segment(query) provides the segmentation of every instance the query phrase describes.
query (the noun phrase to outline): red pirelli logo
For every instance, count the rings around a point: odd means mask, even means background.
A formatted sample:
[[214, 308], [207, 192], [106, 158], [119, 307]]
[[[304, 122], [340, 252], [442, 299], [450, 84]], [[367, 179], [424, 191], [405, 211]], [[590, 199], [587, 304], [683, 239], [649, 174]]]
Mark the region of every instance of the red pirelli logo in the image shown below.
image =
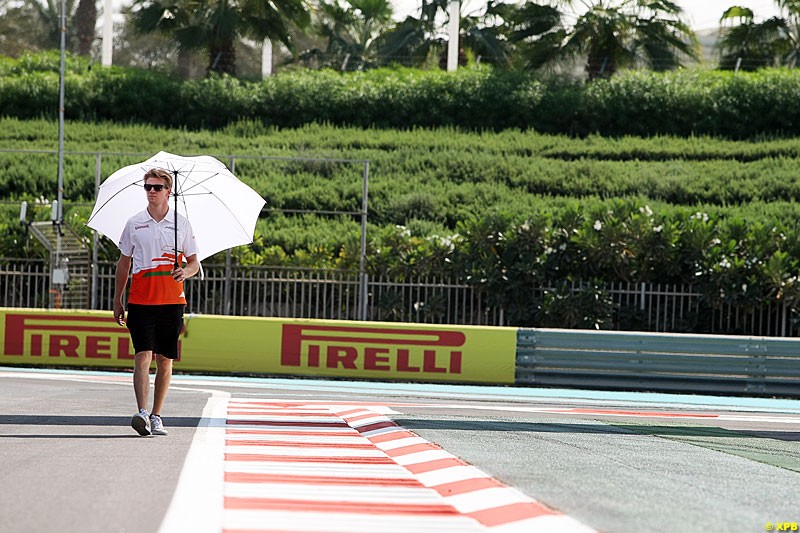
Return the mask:
[[448, 330], [397, 328], [350, 327], [284, 324], [282, 330], [281, 365], [285, 367], [306, 367], [319, 368], [454, 374], [460, 374], [462, 370], [462, 351], [458, 349], [465, 344], [466, 338], [464, 333]]
[[76, 316], [8, 313], [5, 317], [4, 356], [31, 356], [36, 357], [106, 359], [131, 360], [135, 358], [128, 330], [120, 327], [109, 317]]

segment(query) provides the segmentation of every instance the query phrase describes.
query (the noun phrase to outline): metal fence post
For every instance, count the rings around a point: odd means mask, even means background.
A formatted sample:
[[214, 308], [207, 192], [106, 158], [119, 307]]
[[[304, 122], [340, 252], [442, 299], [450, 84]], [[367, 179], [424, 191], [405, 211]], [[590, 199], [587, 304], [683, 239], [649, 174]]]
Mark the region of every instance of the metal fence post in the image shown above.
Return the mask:
[[364, 161], [363, 189], [361, 215], [361, 249], [359, 266], [360, 288], [359, 319], [363, 321], [367, 321], [367, 309], [368, 291], [366, 267], [366, 246], [368, 194], [369, 161]]
[[781, 306], [782, 313], [781, 330], [781, 336], [785, 337], [787, 334], [786, 328], [787, 324], [787, 307], [786, 302], [787, 301], [783, 300]]
[[643, 311], [646, 309], [645, 298], [646, 300], [646, 286], [645, 282], [641, 282], [640, 289], [640, 310]]
[[[232, 253], [230, 248], [226, 249], [225, 270], [225, 278], [223, 286], [223, 314], [230, 315], [232, 307], [231, 300], [231, 287], [232, 265]], [[235, 156], [230, 156], [230, 171], [235, 174]]]
[[225, 274], [223, 294], [223, 314], [230, 315], [232, 307], [231, 300], [231, 288], [232, 266], [231, 250], [229, 248], [226, 253], [225, 268]]
[[[99, 240], [97, 231], [93, 230], [92, 264], [91, 267], [91, 284], [90, 288], [91, 294], [91, 309], [97, 309], [99, 279], [98, 278], [98, 250]], [[95, 188], [95, 200], [98, 195], [101, 177], [101, 163], [102, 157], [101, 153], [96, 153]]]

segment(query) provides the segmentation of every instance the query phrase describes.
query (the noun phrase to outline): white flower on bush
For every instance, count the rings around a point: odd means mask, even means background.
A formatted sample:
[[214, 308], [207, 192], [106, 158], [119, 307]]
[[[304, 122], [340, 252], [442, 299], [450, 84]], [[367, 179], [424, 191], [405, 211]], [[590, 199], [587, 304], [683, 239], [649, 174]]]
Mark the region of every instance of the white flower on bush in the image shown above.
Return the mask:
[[717, 238], [715, 238], [710, 241], [710, 246], [716, 246], [721, 244], [721, 240]]
[[659, 233], [663, 230], [663, 225], [657, 225], [659, 226], [654, 226], [653, 229], [654, 232]]
[[745, 283], [746, 284], [742, 284], [742, 292], [745, 293], [747, 292], [748, 285]]
[[719, 266], [723, 268], [728, 269], [731, 267], [731, 263], [730, 262], [727, 258], [723, 258], [721, 262], [720, 260]]
[[709, 215], [706, 213], [697, 211], [694, 215], [693, 215], [689, 218], [692, 219], [696, 219], [701, 220], [706, 223], [709, 219]]
[[453, 236], [442, 236], [435, 234], [426, 239], [430, 242], [435, 243], [451, 251], [455, 248]]
[[640, 213], [646, 214], [650, 218], [653, 214], [653, 212], [649, 206], [650, 205], [645, 205], [644, 207], [640, 207], [639, 209]]
[[596, 220], [594, 223], [593, 227], [596, 231], [600, 231], [601, 230], [603, 225], [601, 221], [600, 220]]

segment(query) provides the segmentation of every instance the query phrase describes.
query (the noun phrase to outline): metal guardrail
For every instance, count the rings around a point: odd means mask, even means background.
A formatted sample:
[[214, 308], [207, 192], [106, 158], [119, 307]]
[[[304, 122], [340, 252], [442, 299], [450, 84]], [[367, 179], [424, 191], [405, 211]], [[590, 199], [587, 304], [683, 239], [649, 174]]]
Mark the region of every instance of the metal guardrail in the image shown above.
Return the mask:
[[518, 330], [516, 380], [518, 384], [557, 387], [670, 392], [800, 397], [800, 339], [764, 337], [568, 330], [523, 328]]

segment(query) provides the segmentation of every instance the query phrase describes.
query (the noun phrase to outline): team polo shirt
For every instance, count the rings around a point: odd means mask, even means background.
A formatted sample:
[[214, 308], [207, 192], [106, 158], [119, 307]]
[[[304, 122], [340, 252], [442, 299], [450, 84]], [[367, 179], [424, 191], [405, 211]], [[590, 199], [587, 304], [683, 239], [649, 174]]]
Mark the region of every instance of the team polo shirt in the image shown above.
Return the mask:
[[[132, 257], [133, 275], [128, 298], [128, 303], [149, 305], [186, 304], [183, 282], [176, 282], [171, 274], [175, 259], [174, 211], [170, 209], [167, 214], [160, 222], [156, 222], [146, 209], [128, 220], [122, 234], [119, 247], [123, 255]], [[178, 263], [182, 265], [186, 256], [190, 256], [198, 253], [196, 241], [189, 221], [179, 213], [178, 218]]]

